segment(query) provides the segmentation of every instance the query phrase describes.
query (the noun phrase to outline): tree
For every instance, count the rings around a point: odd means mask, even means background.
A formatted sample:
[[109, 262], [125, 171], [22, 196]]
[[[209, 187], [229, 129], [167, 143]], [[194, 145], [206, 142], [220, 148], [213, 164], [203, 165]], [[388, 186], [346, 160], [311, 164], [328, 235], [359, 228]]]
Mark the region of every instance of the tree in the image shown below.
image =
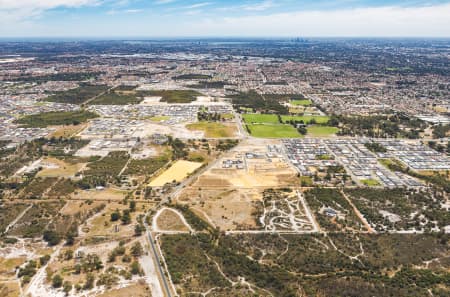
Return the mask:
[[134, 261], [131, 265], [131, 274], [136, 275], [141, 274], [142, 269], [141, 268], [140, 264], [136, 261]]
[[52, 287], [55, 288], [60, 288], [62, 286], [63, 282], [63, 278], [58, 274], [54, 276], [53, 275], [52, 282]]
[[122, 215], [121, 220], [124, 225], [126, 225], [131, 223], [131, 219], [130, 212], [129, 210], [124, 210]]
[[60, 236], [55, 231], [51, 230], [45, 230], [43, 234], [43, 238], [50, 246], [54, 246], [58, 244], [61, 240]]
[[130, 212], [134, 212], [136, 209], [136, 202], [133, 200], [131, 200], [129, 204], [129, 208]]
[[141, 224], [136, 224], [135, 227], [135, 236], [141, 236], [143, 231], [145, 231], [145, 227]]
[[92, 289], [94, 287], [95, 277], [92, 273], [88, 273], [86, 276], [86, 281], [83, 287], [86, 290]]
[[140, 257], [143, 253], [143, 248], [140, 242], [136, 242], [131, 248], [131, 254], [135, 257]]
[[111, 221], [113, 222], [118, 221], [121, 217], [119, 210], [114, 211], [116, 212], [111, 213]]
[[66, 281], [63, 284], [63, 292], [67, 295], [71, 292], [73, 287], [71, 283], [72, 282]]

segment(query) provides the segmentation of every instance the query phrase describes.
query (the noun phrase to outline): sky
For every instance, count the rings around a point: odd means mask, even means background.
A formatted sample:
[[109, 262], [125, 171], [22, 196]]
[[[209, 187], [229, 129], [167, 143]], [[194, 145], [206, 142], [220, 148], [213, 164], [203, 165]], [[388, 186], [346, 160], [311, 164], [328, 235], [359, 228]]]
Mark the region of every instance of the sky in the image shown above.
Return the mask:
[[132, 38], [146, 37], [150, 38], [165, 37], [450, 37], [450, 1], [426, 0], [337, 0], [333, 1], [317, 0], [177, 0], [0, 0], [0, 37], [51, 37]]

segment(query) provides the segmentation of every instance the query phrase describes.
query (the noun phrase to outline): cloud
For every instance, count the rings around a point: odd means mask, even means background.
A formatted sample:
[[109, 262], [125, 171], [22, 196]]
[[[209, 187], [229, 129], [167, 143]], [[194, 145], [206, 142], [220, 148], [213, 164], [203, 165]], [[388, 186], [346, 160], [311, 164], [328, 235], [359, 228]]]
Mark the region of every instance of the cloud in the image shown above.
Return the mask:
[[35, 18], [39, 16], [44, 12], [48, 10], [62, 7], [71, 8], [75, 8], [85, 6], [96, 6], [102, 4], [101, 0], [18, 0], [0, 0], [0, 24], [9, 24], [13, 22], [30, 22], [30, 18]]
[[387, 37], [402, 36], [425, 36], [450, 37], [450, 3], [440, 5], [417, 7], [399, 7], [395, 6], [366, 8], [344, 9], [329, 11], [314, 10], [310, 11], [301, 11], [261, 15], [251, 15], [235, 17], [227, 17], [212, 19], [207, 19], [191, 26], [191, 31], [202, 32], [206, 35], [249, 36], [329, 36], [383, 36]]
[[273, 2], [273, 1], [268, 0], [270, 1], [265, 1], [258, 3], [250, 5], [244, 5], [240, 7], [243, 9], [249, 11], [262, 11], [266, 10], [275, 6]]

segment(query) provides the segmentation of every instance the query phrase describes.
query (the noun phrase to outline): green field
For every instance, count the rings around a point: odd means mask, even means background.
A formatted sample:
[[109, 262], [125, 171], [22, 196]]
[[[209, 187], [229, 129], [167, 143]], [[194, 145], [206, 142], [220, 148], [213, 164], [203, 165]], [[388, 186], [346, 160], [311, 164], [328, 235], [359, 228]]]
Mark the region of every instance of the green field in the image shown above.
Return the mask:
[[308, 106], [312, 105], [312, 101], [307, 99], [303, 100], [294, 100], [290, 101], [290, 104], [297, 106]]
[[296, 121], [302, 121], [306, 124], [310, 123], [313, 119], [319, 124], [326, 124], [330, 119], [330, 117], [328, 116], [282, 116], [283, 123], [291, 120]]
[[380, 186], [380, 184], [377, 180], [371, 179], [363, 179], [365, 180], [361, 180], [361, 183], [367, 186], [371, 187]]
[[308, 136], [319, 137], [325, 137], [335, 135], [339, 130], [339, 129], [335, 127], [325, 126], [311, 126], [307, 128], [307, 134]]
[[98, 115], [89, 111], [79, 110], [80, 111], [62, 112], [50, 112], [32, 115], [25, 116], [17, 120], [16, 123], [20, 124], [25, 127], [45, 127], [55, 125], [77, 125], [90, 119], [98, 117]]
[[264, 138], [298, 138], [302, 136], [298, 132], [294, 127], [290, 125], [276, 124], [267, 125], [261, 124], [247, 124], [248, 129], [250, 130], [250, 134], [255, 137]]
[[277, 115], [269, 114], [244, 114], [242, 116], [245, 122], [249, 124], [256, 123], [272, 123], [274, 124], [279, 123], [278, 117]]

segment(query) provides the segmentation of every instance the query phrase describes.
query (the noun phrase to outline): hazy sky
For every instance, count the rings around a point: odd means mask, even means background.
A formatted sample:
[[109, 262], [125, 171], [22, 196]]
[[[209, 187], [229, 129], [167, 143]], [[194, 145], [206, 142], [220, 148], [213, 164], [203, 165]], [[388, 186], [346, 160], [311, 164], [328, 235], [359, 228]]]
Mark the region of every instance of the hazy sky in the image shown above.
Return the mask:
[[238, 1], [200, 0], [196, 1], [184, 0], [0, 0], [0, 37], [182, 37], [235, 36], [268, 37], [283, 36], [287, 37], [300, 36], [385, 36], [389, 37], [402, 36], [450, 37], [450, 1], [424, 0], [338, 0], [334, 1], [316, 0], [250, 0]]

